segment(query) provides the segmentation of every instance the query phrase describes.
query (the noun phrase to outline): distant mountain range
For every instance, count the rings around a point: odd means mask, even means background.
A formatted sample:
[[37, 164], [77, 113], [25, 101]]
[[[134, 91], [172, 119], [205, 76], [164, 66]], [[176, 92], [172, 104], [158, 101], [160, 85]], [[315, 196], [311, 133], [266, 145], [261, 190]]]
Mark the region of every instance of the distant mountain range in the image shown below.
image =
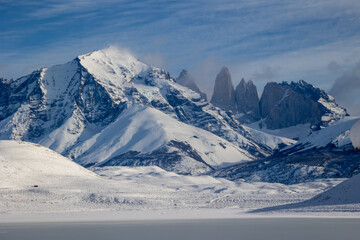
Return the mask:
[[[234, 89], [229, 69], [223, 67], [216, 78], [214, 92], [209, 104], [205, 95], [196, 84], [196, 80], [184, 69], [177, 78], [172, 78], [168, 72], [162, 69], [146, 65], [127, 52], [112, 47], [80, 56], [67, 63], [39, 70], [13, 81], [0, 79], [0, 139], [10, 139], [34, 142], [46, 146], [88, 168], [107, 166], [141, 166], [156, 165], [166, 170], [184, 174], [201, 174], [208, 173], [233, 179], [256, 179], [255, 174], [264, 173], [258, 178], [265, 181], [282, 181], [283, 176], [273, 169], [264, 171], [267, 162], [275, 163], [286, 157], [301, 156], [301, 149], [319, 149], [316, 138], [333, 127], [345, 125], [341, 130], [329, 130], [333, 135], [322, 138], [321, 149], [326, 149], [328, 155], [336, 156], [336, 149], [345, 149], [349, 145], [347, 132], [352, 123], [345, 109], [337, 105], [334, 99], [323, 91], [303, 81], [288, 83], [268, 83], [259, 100], [256, 87], [252, 81], [241, 80], [238, 86]], [[308, 129], [310, 136], [304, 136], [298, 143], [291, 133], [292, 127], [303, 126]], [[293, 163], [284, 162], [278, 169], [283, 168], [285, 172]], [[356, 170], [342, 172], [336, 176], [352, 175]], [[306, 170], [302, 180], [312, 178], [310, 172]], [[300, 167], [302, 159], [298, 159], [295, 165]], [[335, 176], [330, 174], [322, 174], [326, 177]], [[297, 181], [289, 179], [288, 183]], [[355, 159], [359, 156], [354, 152]]]
[[273, 82], [267, 83], [260, 99], [259, 99], [256, 86], [251, 80], [246, 82], [243, 78], [234, 90], [229, 69], [223, 67], [217, 76], [215, 82], [214, 92], [211, 99], [211, 103], [225, 110], [232, 110], [240, 123], [252, 123], [258, 121], [260, 128], [275, 129], [280, 129], [307, 123], [311, 124], [311, 129], [316, 130], [326, 127], [348, 115], [347, 110], [335, 103], [335, 99], [324, 91], [302, 80], [296, 82], [286, 83], [288, 82], [277, 83]]

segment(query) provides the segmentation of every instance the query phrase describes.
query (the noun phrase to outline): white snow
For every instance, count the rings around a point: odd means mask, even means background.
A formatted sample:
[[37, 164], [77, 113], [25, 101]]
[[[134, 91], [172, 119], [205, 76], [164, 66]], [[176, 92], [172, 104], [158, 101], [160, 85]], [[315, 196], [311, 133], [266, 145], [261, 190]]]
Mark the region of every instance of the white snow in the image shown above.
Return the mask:
[[299, 141], [296, 145], [287, 147], [282, 150], [285, 150], [301, 145], [305, 147], [299, 151], [306, 151], [307, 149], [324, 147], [331, 143], [338, 147], [340, 147], [351, 143], [350, 139], [349, 132], [354, 123], [360, 119], [357, 117], [346, 117], [339, 120], [335, 123], [325, 128], [318, 131], [314, 132], [307, 137]]
[[119, 103], [124, 100], [125, 97], [123, 91], [124, 87], [129, 86], [128, 83], [132, 80], [134, 76], [143, 72], [150, 67], [136, 59], [128, 50], [117, 48], [119, 47], [109, 46], [111, 47], [101, 50], [97, 51], [84, 55], [78, 57], [82, 66], [91, 74], [96, 78], [98, 83], [102, 85], [107, 91], [114, 101], [115, 103]]
[[[84, 220], [137, 219], [176, 218], [176, 216], [183, 218], [226, 218], [227, 216], [238, 217], [250, 210], [297, 202], [306, 200], [340, 183], [342, 179], [330, 179], [294, 185], [288, 185], [269, 183], [248, 183], [242, 182], [234, 183], [224, 179], [207, 176], [184, 176], [165, 171], [157, 167], [116, 167], [94, 168], [95, 173], [89, 171], [54, 152], [46, 148], [30, 143], [11, 141], [0, 141], [0, 175], [3, 179], [0, 183], [0, 222], [19, 221], [18, 215], [24, 217], [20, 221], [29, 221], [49, 219], [59, 221], [59, 219], [75, 220], [80, 218]], [[359, 205], [353, 205], [352, 211], [360, 211]]]
[[359, 192], [360, 184], [360, 174], [358, 174], [328, 190], [323, 193], [320, 194], [313, 199], [309, 201], [310, 205], [315, 203], [323, 205], [327, 205], [332, 204], [330, 205], [343, 204], [356, 204], [360, 203], [360, 190]]
[[30, 188], [34, 185], [38, 185], [42, 187], [55, 184], [60, 185], [69, 180], [73, 181], [75, 179], [86, 179], [90, 180], [99, 178], [94, 173], [80, 166], [72, 161], [49, 149], [36, 144], [13, 141], [0, 141], [0, 166], [2, 179], [0, 182], [0, 189], [13, 189]]
[[[333, 97], [329, 95], [330, 101], [328, 101], [322, 98], [321, 98], [317, 101], [325, 107], [325, 108], [329, 109], [331, 113], [329, 114], [325, 114], [322, 118], [321, 120], [324, 121], [331, 121], [329, 120], [333, 119], [330, 123], [331, 124], [335, 122], [336, 120], [336, 119], [340, 119], [346, 116], [346, 110], [336, 104]], [[335, 115], [335, 119], [334, 119], [334, 115]]]
[[215, 168], [222, 167], [228, 165], [251, 160], [245, 151], [223, 139], [209, 132], [183, 123], [156, 109], [140, 105], [134, 104], [123, 112], [118, 119], [105, 129], [80, 145], [70, 152], [71, 156], [75, 157], [79, 163], [85, 165], [91, 163], [99, 163], [126, 152], [131, 151], [135, 151], [143, 153], [149, 153], [163, 146], [172, 140], [184, 142], [190, 145], [202, 158], [205, 162]]
[[[300, 124], [286, 128], [278, 129], [274, 129], [274, 130], [266, 128], [265, 123], [260, 120], [260, 121], [255, 122], [250, 124], [245, 125], [253, 129], [266, 133], [276, 136], [287, 138], [289, 139], [300, 140], [306, 137], [311, 133], [310, 124]], [[263, 126], [261, 129], [258, 124], [262, 124]]]
[[[41, 72], [40, 85], [42, 91], [44, 92], [46, 100], [50, 105], [54, 101], [59, 99], [63, 97], [66, 92], [70, 90], [68, 88], [76, 73], [77, 75], [78, 65], [75, 61], [72, 61], [61, 65], [57, 65], [49, 68], [43, 68]], [[61, 81], [57, 80], [61, 78]]]
[[244, 126], [243, 126], [245, 130], [247, 130], [256, 140], [265, 145], [266, 145], [272, 149], [278, 149], [279, 147], [279, 145], [289, 146], [294, 144], [298, 141], [295, 140], [283, 137], [277, 136], [254, 129], [250, 127]]
[[350, 138], [352, 143], [355, 148], [359, 150], [360, 148], [360, 120], [356, 122], [352, 127], [350, 131]]

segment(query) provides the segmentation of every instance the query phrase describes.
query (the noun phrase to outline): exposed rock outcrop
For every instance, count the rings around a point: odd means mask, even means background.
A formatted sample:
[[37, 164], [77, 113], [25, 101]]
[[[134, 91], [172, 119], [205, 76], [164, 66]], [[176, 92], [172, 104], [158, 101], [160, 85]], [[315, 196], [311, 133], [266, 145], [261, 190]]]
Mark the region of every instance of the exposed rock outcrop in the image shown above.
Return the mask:
[[312, 125], [312, 129], [316, 130], [329, 125], [341, 118], [347, 115], [346, 110], [336, 104], [333, 98], [322, 90], [311, 85], [302, 80], [298, 82], [292, 82], [289, 84], [285, 82], [279, 84], [274, 82], [268, 83], [265, 87], [260, 102], [260, 114], [268, 129], [275, 129], [284, 128], [300, 124], [310, 123]]
[[256, 87], [252, 81], [246, 82], [243, 78], [237, 86], [235, 91], [232, 83], [232, 79], [228, 68], [223, 67], [217, 76], [215, 82], [214, 90], [213, 95], [211, 101], [214, 105], [219, 107], [225, 110], [231, 110], [235, 115], [237, 119], [240, 123], [251, 123], [260, 120], [259, 99]]
[[228, 68], [227, 67], [223, 67], [216, 77], [213, 95], [212, 94], [211, 102], [212, 104], [221, 108], [225, 110], [230, 110], [234, 111], [236, 110], [235, 99], [235, 93], [233, 85], [231, 76]]
[[259, 103], [259, 99], [256, 87], [250, 79], [247, 83], [243, 78], [237, 86], [235, 92], [236, 106], [237, 110], [237, 114], [236, 114], [239, 121], [243, 123], [252, 123], [250, 122], [258, 121], [260, 118]]
[[211, 101], [214, 105], [225, 110], [231, 110], [234, 114], [240, 123], [252, 123], [261, 120], [261, 127], [265, 124], [267, 129], [276, 129], [285, 128], [301, 124], [311, 124], [311, 129], [318, 130], [332, 124], [345, 116], [348, 116], [347, 111], [336, 103], [333, 97], [329, 95], [324, 91], [309, 84], [303, 80], [289, 83], [285, 82], [281, 83], [271, 82], [265, 86], [260, 102], [256, 87], [251, 80], [247, 83], [243, 78], [234, 90], [230, 73], [227, 67], [223, 67], [217, 76], [215, 82], [214, 92]]
[[206, 94], [202, 92], [196, 84], [194, 79], [191, 75], [187, 70], [183, 69], [179, 75], [179, 76], [176, 80], [177, 83], [181, 85], [185, 86], [198, 93], [199, 93], [202, 99], [207, 100], [207, 98]]

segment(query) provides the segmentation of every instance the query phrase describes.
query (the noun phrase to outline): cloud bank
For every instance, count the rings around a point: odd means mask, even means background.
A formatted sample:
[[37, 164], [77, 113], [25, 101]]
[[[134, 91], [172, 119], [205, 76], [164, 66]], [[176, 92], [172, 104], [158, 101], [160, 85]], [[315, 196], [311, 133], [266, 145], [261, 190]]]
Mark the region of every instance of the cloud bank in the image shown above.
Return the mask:
[[341, 77], [337, 78], [334, 84], [330, 90], [330, 94], [334, 96], [337, 102], [347, 107], [350, 114], [360, 116], [360, 60], [352, 69], [344, 73]]

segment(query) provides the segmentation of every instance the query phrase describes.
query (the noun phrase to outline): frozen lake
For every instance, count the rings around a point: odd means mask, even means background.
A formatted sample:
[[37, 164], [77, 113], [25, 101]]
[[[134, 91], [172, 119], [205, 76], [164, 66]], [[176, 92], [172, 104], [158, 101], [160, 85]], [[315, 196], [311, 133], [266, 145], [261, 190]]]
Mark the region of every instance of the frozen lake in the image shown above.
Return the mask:
[[234, 219], [212, 220], [150, 221], [118, 222], [101, 222], [47, 223], [0, 223], [0, 240], [7, 240], [14, 239], [18, 240], [25, 239], [29, 240], [68, 239], [85, 240], [98, 239], [102, 240], [111, 239], [138, 240], [189, 240], [193, 239], [200, 240], [236, 239], [255, 240], [274, 240], [289, 239], [293, 240], [314, 239], [318, 240], [325, 239], [327, 240], [336, 239], [358, 240], [360, 235], [360, 219], [319, 219], [297, 218], [268, 218], [264, 219]]

